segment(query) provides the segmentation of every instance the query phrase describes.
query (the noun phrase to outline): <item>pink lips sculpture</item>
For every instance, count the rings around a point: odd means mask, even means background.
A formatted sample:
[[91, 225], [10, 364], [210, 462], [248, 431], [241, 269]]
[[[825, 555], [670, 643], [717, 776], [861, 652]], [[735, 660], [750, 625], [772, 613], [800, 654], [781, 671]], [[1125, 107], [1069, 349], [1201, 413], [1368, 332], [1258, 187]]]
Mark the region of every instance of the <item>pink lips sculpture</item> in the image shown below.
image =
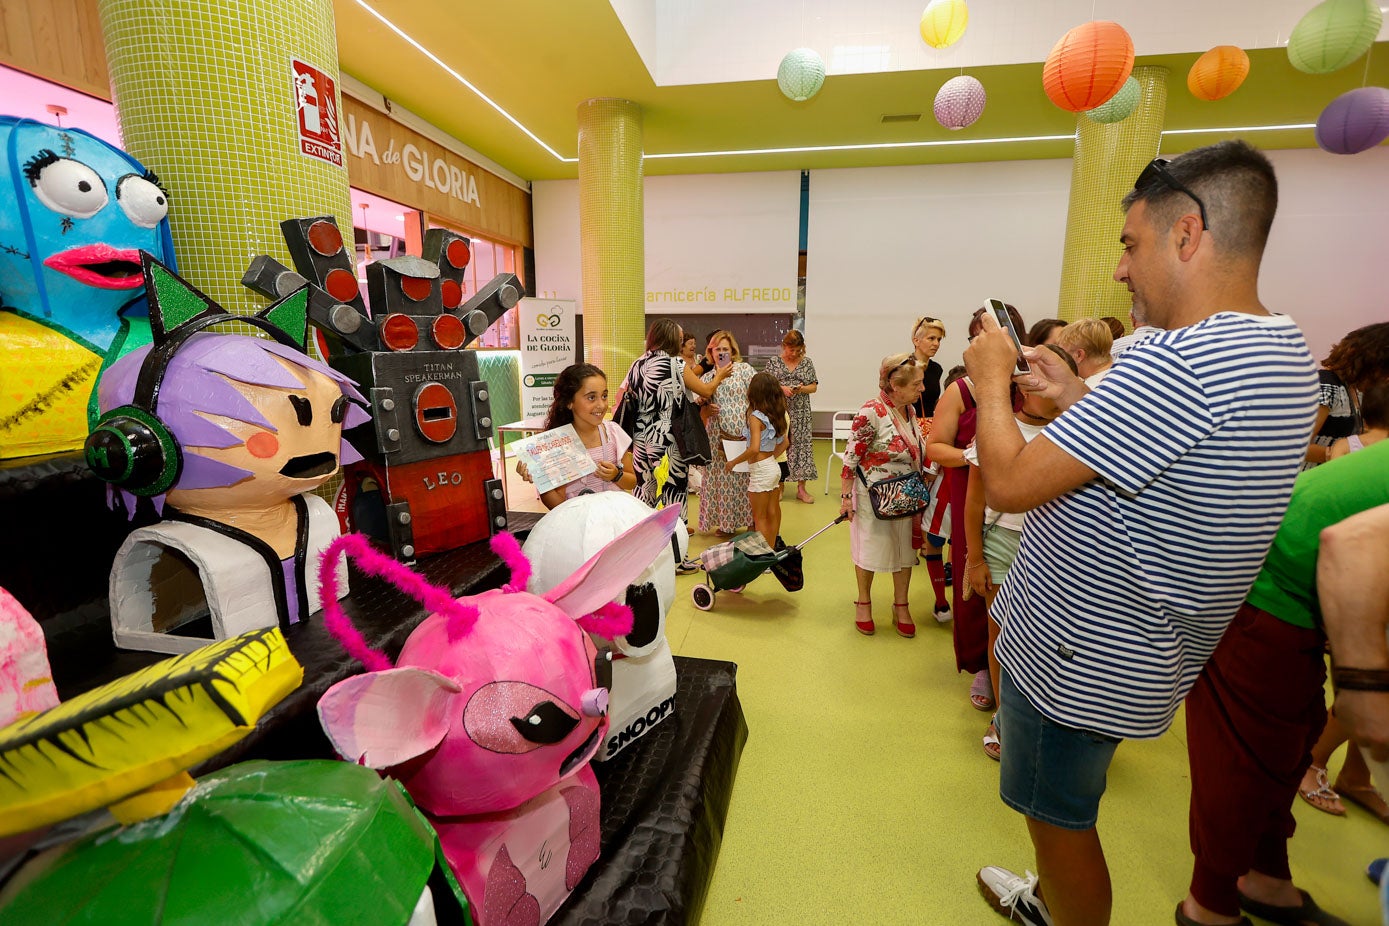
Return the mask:
[[105, 244], [91, 244], [56, 253], [44, 260], [44, 265], [65, 274], [86, 285], [104, 289], [138, 289], [144, 284], [139, 253], [133, 249], [117, 249]]

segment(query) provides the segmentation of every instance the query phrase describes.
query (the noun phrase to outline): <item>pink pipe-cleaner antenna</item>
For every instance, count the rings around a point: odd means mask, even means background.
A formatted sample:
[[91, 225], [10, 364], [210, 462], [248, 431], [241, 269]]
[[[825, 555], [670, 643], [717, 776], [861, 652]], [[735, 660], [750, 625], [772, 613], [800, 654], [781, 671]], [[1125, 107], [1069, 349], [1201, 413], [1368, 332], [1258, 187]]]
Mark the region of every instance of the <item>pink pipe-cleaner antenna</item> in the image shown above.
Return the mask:
[[532, 573], [532, 566], [513, 534], [503, 531], [493, 536], [490, 541], [490, 548], [504, 563], [510, 571], [511, 581], [504, 587], [504, 591], [511, 592], [525, 591]]
[[346, 534], [332, 541], [322, 555], [319, 567], [320, 598], [323, 604], [325, 626], [351, 656], [359, 660], [370, 672], [392, 668], [391, 660], [383, 653], [371, 647], [343, 611], [339, 602], [336, 566], [339, 559], [350, 556], [362, 571], [388, 582], [417, 600], [431, 612], [447, 616], [448, 638], [454, 643], [471, 629], [478, 616], [477, 608], [460, 602], [447, 590], [431, 584], [417, 573], [377, 550], [365, 537], [359, 534]]

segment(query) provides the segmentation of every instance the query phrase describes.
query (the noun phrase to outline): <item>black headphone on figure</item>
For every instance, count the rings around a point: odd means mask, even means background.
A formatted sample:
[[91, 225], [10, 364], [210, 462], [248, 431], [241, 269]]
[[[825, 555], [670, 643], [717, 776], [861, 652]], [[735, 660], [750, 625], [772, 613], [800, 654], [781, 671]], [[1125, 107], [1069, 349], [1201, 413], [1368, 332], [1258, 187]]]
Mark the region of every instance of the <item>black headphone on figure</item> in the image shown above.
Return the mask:
[[[231, 321], [246, 323], [271, 335], [277, 342], [301, 352], [305, 347], [271, 318], [272, 312], [302, 323], [292, 330], [306, 331], [307, 290], [302, 289], [253, 316], [236, 315], [226, 312], [147, 253], [141, 252], [154, 343], [141, 365], [131, 402], [103, 413], [84, 442], [85, 462], [98, 478], [134, 495], [148, 497], [162, 494], [177, 482], [184, 462], [178, 442], [156, 412], [161, 387], [173, 356], [193, 337], [215, 325]], [[163, 328], [168, 307], [161, 307], [161, 295], [165, 301], [174, 296], [185, 307], [195, 297], [205, 308], [169, 330]]]

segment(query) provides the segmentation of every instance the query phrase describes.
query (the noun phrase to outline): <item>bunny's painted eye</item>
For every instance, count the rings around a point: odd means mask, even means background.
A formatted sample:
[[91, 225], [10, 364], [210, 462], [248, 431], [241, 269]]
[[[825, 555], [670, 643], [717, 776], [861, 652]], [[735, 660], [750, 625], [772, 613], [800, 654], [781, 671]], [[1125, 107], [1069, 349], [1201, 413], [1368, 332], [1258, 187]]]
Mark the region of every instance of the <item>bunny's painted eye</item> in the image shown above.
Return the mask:
[[537, 703], [524, 718], [512, 717], [510, 722], [520, 735], [530, 742], [548, 745], [560, 742], [578, 725], [578, 719], [565, 712], [551, 701]]

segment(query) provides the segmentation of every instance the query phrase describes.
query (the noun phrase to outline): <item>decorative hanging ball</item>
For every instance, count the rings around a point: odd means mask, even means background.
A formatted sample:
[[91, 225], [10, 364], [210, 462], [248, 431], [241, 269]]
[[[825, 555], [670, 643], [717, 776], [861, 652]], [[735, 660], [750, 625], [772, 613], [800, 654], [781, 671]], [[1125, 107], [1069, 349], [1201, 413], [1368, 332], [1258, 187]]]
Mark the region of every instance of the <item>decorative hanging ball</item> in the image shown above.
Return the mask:
[[973, 124], [981, 116], [987, 101], [987, 94], [981, 82], [972, 76], [957, 76], [947, 81], [938, 91], [934, 100], [934, 115], [939, 124], [950, 130], [960, 130]]
[[946, 48], [958, 41], [967, 28], [969, 13], [965, 0], [931, 0], [923, 12], [920, 22], [920, 32], [923, 42], [934, 48]]
[[1230, 95], [1242, 85], [1250, 70], [1250, 61], [1246, 52], [1237, 46], [1229, 45], [1220, 45], [1209, 50], [1198, 58], [1189, 71], [1187, 81], [1189, 90], [1196, 98], [1206, 101], [1215, 101]]
[[1054, 46], [1045, 63], [1043, 73], [1043, 88], [1053, 103], [1064, 110], [1075, 112], [1091, 110], [1106, 102], [1120, 90], [1131, 74], [1134, 60], [1134, 47], [1129, 34], [1117, 23], [1106, 21], [1092, 21], [1071, 29]]
[[1350, 64], [1366, 52], [1375, 41], [1382, 24], [1382, 13], [1376, 0], [1324, 0], [1304, 15], [1290, 34], [1287, 50], [1291, 64], [1300, 71], [1312, 74], [1330, 73]]
[[1130, 76], [1124, 83], [1116, 94], [1100, 106], [1086, 112], [1087, 117], [1097, 123], [1109, 124], [1119, 122], [1127, 118], [1137, 106], [1142, 96], [1142, 87], [1135, 77]]
[[1356, 154], [1376, 146], [1389, 137], [1389, 88], [1370, 86], [1352, 90], [1335, 98], [1322, 112], [1317, 120], [1314, 136], [1317, 143], [1322, 149], [1334, 154]]
[[781, 92], [790, 99], [797, 102], [808, 100], [820, 90], [826, 75], [825, 63], [815, 50], [808, 48], [798, 48], [786, 54], [778, 68], [777, 81]]

